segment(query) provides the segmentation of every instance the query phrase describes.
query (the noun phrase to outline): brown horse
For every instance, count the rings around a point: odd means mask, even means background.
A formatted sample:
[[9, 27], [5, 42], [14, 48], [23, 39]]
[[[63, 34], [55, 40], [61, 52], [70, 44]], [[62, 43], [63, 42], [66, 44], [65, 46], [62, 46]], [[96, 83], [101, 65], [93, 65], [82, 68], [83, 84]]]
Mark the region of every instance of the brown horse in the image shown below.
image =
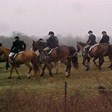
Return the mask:
[[[81, 42], [77, 42], [77, 52], [82, 51], [83, 58], [83, 62], [82, 63], [86, 68], [86, 70], [89, 70], [89, 66], [90, 58], [94, 58], [93, 61], [94, 65], [98, 67], [98, 69], [101, 69], [101, 67], [104, 62], [104, 56], [108, 56], [111, 62], [110, 68], [112, 68], [112, 64], [111, 51], [111, 45], [109, 45], [105, 43], [99, 43], [92, 46], [90, 48], [88, 52], [88, 55], [85, 55], [84, 52], [86, 44]], [[99, 60], [99, 65], [97, 65], [96, 61], [97, 57]]]
[[[34, 51], [34, 52], [38, 52], [39, 51], [42, 55], [42, 51], [44, 55], [43, 49], [47, 47], [47, 46], [46, 42], [34, 41], [33, 39], [32, 47]], [[42, 68], [42, 72], [40, 76], [43, 76], [45, 72], [46, 67], [49, 71], [49, 74], [52, 75], [51, 70], [52, 67], [53, 69], [53, 66], [50, 61], [49, 64], [41, 62], [42, 61], [39, 61], [39, 59], [40, 55], [38, 58], [38, 61], [42, 64], [44, 64]], [[56, 74], [58, 74], [58, 64], [60, 64], [56, 61], [53, 61], [54, 64], [56, 69]]]
[[4, 47], [0, 47], [0, 62], [6, 62], [5, 68], [7, 72], [9, 66], [8, 57], [9, 57], [10, 49]]
[[71, 65], [71, 61], [72, 63], [74, 67], [74, 68], [78, 69], [78, 60], [77, 53], [74, 47], [72, 46], [60, 45], [62, 46], [59, 46], [51, 50], [48, 55], [49, 55], [48, 58], [49, 61], [54, 61], [52, 60], [58, 61], [59, 60], [64, 64], [66, 65], [66, 69], [65, 72], [66, 76], [70, 76]]
[[[23, 51], [19, 53], [18, 53], [14, 56], [15, 58], [15, 60], [18, 65], [25, 64], [29, 69], [28, 74], [28, 78], [30, 78], [30, 74], [33, 68], [34, 72], [34, 74], [35, 78], [39, 69], [36, 60], [37, 62], [37, 54], [34, 52], [30, 50], [25, 50], [27, 51]], [[15, 69], [19, 79], [20, 77], [17, 69], [17, 65], [13, 64], [12, 60], [8, 57], [8, 61], [10, 63], [11, 67], [9, 79], [13, 78], [12, 77], [12, 73], [14, 69]], [[4, 48], [2, 49], [1, 47], [0, 52], [0, 57], [1, 55], [4, 59], [7, 53], [7, 57], [8, 56], [10, 51], [8, 48]], [[30, 63], [31, 61], [31, 65]]]
[[66, 65], [66, 76], [69, 76], [70, 75], [71, 65], [71, 60], [73, 64], [76, 69], [78, 68], [78, 59], [76, 51], [74, 47], [70, 46], [60, 46], [53, 49], [48, 53], [48, 55], [46, 55], [46, 53], [42, 50], [46, 47], [46, 43], [44, 42], [41, 43], [38, 41], [35, 42], [34, 40], [32, 45], [34, 50], [39, 50], [40, 52], [39, 60], [43, 63], [45, 64], [45, 65], [42, 72], [41, 76], [43, 76], [45, 68], [46, 67], [48, 68], [50, 76], [52, 77], [52, 73], [51, 71], [52, 67], [50, 63], [51, 62], [56, 62], [60, 61], [64, 64]]

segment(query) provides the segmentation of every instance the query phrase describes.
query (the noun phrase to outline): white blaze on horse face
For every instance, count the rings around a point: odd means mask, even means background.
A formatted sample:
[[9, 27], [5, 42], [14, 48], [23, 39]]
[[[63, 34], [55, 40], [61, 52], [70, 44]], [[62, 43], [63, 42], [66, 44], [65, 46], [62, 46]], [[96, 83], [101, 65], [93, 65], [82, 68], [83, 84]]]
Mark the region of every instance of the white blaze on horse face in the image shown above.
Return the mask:
[[38, 57], [40, 54], [38, 50], [35, 51], [35, 52]]

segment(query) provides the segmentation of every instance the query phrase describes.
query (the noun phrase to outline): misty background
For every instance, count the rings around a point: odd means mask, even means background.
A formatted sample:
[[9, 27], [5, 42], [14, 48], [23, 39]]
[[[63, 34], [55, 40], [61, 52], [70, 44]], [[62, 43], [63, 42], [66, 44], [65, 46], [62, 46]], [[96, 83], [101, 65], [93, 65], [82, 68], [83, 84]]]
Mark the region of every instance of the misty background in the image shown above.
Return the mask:
[[97, 41], [98, 43], [101, 38], [101, 33], [104, 29], [108, 34], [111, 38], [112, 32], [112, 0], [0, 0], [0, 42], [2, 42], [4, 46], [10, 47], [12, 44], [13, 39], [14, 41], [14, 36], [19, 35], [21, 39], [25, 41], [29, 49], [31, 46], [32, 40], [36, 40], [39, 38], [44, 38], [45, 40], [49, 37], [47, 35], [49, 31], [54, 31], [56, 36], [59, 38], [60, 44], [64, 44], [71, 45], [75, 46], [76, 42], [76, 40], [86, 42], [88, 38], [87, 34], [88, 30], [92, 30], [97, 37]]

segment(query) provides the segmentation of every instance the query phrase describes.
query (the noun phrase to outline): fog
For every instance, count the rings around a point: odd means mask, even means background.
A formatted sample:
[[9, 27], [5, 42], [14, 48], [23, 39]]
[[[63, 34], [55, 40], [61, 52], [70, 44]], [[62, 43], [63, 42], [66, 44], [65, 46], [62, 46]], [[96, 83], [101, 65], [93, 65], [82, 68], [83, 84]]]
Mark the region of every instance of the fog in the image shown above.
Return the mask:
[[93, 30], [94, 32], [97, 36], [101, 36], [101, 31], [106, 30], [110, 36], [111, 34], [112, 36], [112, 0], [0, 0], [0, 35], [4, 35], [9, 36], [11, 35], [13, 31], [21, 32], [25, 34], [30, 35], [46, 36], [50, 30], [54, 31], [58, 36], [58, 34], [65, 35], [71, 35], [75, 37], [78, 36], [86, 37], [84, 36], [87, 35], [88, 30]]

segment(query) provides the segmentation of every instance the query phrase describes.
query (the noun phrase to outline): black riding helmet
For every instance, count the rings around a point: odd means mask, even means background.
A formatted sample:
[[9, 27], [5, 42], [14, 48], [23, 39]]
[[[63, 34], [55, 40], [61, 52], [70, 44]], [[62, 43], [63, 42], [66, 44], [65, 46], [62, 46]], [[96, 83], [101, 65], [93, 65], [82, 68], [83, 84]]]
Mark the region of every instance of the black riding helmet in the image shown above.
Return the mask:
[[103, 34], [105, 33], [106, 35], [106, 31], [102, 31], [102, 35]]
[[89, 35], [89, 33], [93, 33], [93, 31], [89, 30], [88, 33]]
[[19, 36], [15, 36], [15, 39], [19, 39]]
[[54, 33], [55, 32], [51, 31], [47, 34], [50, 35], [50, 34], [54, 35]]

